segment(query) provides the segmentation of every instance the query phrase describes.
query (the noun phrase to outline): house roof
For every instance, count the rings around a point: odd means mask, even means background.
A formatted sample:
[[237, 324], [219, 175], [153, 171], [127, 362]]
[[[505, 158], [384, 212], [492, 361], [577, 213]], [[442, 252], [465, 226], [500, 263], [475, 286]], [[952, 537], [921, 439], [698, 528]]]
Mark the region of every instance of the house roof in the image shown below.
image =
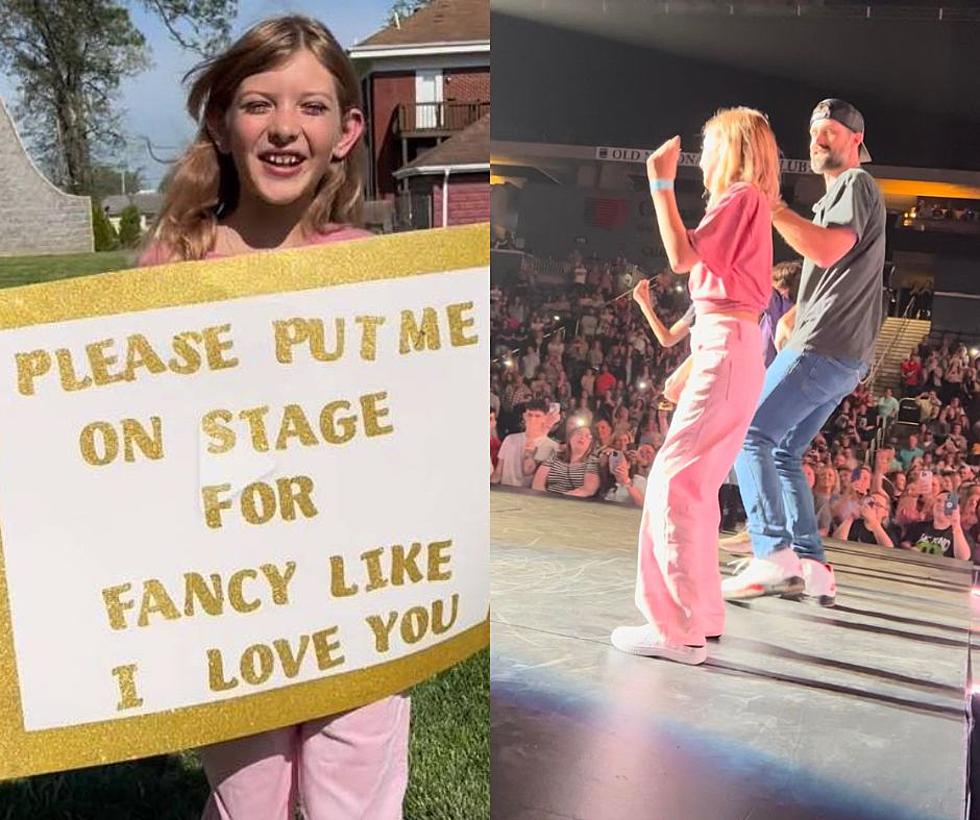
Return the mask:
[[128, 205], [134, 205], [139, 209], [140, 213], [152, 216], [159, 213], [163, 199], [163, 195], [157, 192], [140, 192], [126, 195], [119, 194], [107, 196], [102, 201], [102, 207], [107, 210], [110, 216], [118, 216]]
[[356, 45], [352, 51], [368, 50], [372, 47], [387, 47], [490, 42], [490, 0], [433, 0], [429, 4], [410, 16], [400, 20], [398, 26], [391, 24]]
[[490, 113], [454, 136], [422, 154], [395, 172], [396, 177], [442, 173], [447, 169], [458, 171], [469, 170], [477, 172], [486, 169], [489, 173], [490, 141]]

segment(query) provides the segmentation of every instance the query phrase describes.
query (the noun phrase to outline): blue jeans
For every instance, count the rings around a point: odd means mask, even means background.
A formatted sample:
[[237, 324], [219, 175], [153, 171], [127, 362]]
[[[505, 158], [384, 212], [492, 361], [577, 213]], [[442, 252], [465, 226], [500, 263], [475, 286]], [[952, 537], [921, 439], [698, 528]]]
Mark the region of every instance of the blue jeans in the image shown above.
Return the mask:
[[760, 401], [735, 466], [755, 557], [767, 558], [777, 549], [793, 546], [801, 557], [825, 562], [825, 555], [818, 529], [812, 493], [802, 472], [802, 456], [815, 436], [840, 402], [855, 389], [866, 367], [862, 361], [835, 358], [812, 352], [803, 352], [784, 348], [768, 368]]

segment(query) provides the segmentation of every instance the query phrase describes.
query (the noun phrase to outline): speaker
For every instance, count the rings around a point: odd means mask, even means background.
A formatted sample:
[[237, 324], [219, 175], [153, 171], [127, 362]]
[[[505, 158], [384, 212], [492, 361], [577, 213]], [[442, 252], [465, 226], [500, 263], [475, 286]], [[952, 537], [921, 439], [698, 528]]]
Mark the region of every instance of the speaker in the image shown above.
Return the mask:
[[917, 428], [921, 420], [921, 409], [916, 401], [910, 398], [900, 400], [897, 418], [897, 423], [914, 424]]

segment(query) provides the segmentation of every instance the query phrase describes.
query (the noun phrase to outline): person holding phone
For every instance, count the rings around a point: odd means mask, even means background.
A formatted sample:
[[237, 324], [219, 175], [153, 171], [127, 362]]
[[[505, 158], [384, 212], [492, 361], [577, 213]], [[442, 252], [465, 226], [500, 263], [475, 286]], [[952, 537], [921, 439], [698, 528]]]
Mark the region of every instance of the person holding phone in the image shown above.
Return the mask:
[[902, 539], [901, 546], [907, 549], [915, 549], [927, 554], [938, 555], [965, 560], [971, 560], [971, 551], [961, 524], [961, 512], [959, 508], [959, 499], [955, 493], [941, 493], [932, 505], [932, 521], [927, 520], [909, 527]]
[[523, 416], [525, 432], [509, 434], [503, 441], [498, 452], [498, 459], [490, 480], [492, 484], [500, 484], [517, 487], [530, 487], [535, 473], [539, 466], [553, 456], [559, 448], [559, 443], [548, 437], [548, 432], [559, 420], [559, 414], [544, 399], [536, 398], [528, 401]]
[[885, 492], [876, 491], [867, 496], [862, 502], [851, 508], [834, 533], [834, 538], [841, 540], [869, 544], [876, 544], [883, 547], [892, 548], [900, 543], [901, 530], [889, 521], [891, 506], [890, 499]]
[[616, 484], [605, 494], [605, 500], [625, 504], [631, 504], [639, 507], [643, 506], [647, 481], [643, 465], [649, 468], [654, 458], [653, 449], [650, 445], [642, 445], [638, 450], [627, 450], [621, 453], [615, 452], [610, 456], [609, 467]]

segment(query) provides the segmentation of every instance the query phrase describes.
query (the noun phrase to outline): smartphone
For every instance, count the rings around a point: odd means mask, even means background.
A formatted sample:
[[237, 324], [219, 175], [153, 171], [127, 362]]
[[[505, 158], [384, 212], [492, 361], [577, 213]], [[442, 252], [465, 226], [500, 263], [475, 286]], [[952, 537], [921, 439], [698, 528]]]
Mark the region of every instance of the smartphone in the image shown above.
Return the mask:
[[920, 487], [924, 488], [924, 492], [932, 492], [933, 474], [931, 470], [922, 470], [919, 475], [919, 483]]
[[618, 450], [613, 450], [610, 455], [609, 460], [609, 466], [610, 472], [615, 473], [624, 458], [623, 452]]
[[549, 406], [549, 413], [552, 415], [560, 415], [561, 405], [557, 402], [552, 402]]
[[945, 514], [948, 516], [952, 515], [959, 505], [959, 497], [957, 491], [953, 490], [948, 493], [944, 505]]

